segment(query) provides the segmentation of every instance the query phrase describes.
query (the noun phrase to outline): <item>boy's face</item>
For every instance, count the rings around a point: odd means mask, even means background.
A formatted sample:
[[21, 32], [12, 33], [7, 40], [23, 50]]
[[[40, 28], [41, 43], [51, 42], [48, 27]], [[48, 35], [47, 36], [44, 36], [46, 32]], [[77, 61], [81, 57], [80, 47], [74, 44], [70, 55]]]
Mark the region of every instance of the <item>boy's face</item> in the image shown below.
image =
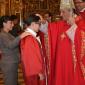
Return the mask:
[[32, 22], [31, 27], [32, 25], [32, 29], [36, 32], [38, 32], [41, 24], [39, 20], [38, 22]]

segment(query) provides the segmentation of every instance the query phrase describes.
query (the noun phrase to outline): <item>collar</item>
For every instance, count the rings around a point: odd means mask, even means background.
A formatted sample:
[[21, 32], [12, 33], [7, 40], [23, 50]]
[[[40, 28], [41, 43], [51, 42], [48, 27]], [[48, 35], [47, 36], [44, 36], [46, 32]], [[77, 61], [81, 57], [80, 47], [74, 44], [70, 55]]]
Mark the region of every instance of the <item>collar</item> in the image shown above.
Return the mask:
[[31, 33], [31, 35], [35, 37], [38, 41], [41, 45], [40, 37], [38, 37], [40, 36], [36, 37], [37, 33], [32, 30], [33, 29], [28, 28], [24, 31], [27, 32]]
[[32, 30], [33, 29], [28, 28], [24, 31], [31, 33], [35, 38], [37, 34], [37, 33]]
[[84, 8], [79, 12], [84, 12], [85, 10], [85, 8]]

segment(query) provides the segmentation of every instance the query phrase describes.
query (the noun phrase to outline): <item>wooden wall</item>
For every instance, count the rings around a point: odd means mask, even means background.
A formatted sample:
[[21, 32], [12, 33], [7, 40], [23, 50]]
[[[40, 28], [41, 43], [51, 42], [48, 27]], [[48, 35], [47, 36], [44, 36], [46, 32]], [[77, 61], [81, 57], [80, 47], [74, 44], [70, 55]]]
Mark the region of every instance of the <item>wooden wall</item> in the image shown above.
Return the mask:
[[22, 18], [22, 19], [27, 17], [30, 13], [35, 12], [41, 13], [42, 14], [46, 12], [46, 11], [50, 11], [53, 15], [53, 17], [56, 21], [57, 16], [58, 18], [59, 12], [59, 1], [61, 0], [0, 0], [0, 16], [5, 15], [5, 14], [8, 15], [15, 14], [21, 18]]

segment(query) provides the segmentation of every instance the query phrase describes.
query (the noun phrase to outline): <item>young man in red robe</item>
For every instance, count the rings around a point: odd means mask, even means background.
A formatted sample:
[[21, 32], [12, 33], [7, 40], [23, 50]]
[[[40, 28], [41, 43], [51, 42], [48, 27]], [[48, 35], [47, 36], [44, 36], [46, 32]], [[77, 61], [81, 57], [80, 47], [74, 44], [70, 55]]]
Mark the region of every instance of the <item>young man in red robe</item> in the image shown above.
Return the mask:
[[21, 47], [20, 45], [21, 49], [21, 59], [23, 70], [25, 81], [26, 85], [46, 85], [45, 80], [46, 76], [45, 65], [45, 57], [42, 50], [42, 47], [39, 37], [37, 37], [37, 32], [39, 31], [40, 25], [40, 18], [37, 16], [33, 14], [34, 15], [30, 15], [25, 22], [26, 22], [27, 26], [26, 31], [29, 32], [29, 36], [28, 36], [21, 40]]

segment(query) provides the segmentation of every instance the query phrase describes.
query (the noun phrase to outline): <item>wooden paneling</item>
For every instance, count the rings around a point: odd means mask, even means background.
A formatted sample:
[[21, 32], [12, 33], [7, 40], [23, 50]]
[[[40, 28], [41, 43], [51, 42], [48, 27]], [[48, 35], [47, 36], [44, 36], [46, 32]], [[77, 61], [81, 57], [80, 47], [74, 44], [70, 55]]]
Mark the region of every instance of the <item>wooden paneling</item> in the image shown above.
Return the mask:
[[[27, 10], [24, 12], [25, 14], [23, 15], [24, 18], [26, 18], [31, 12], [37, 12], [42, 14], [45, 13], [46, 11], [50, 11], [53, 14], [54, 21], [56, 19], [56, 17], [59, 17], [57, 15], [59, 15], [59, 4], [60, 2], [59, 2], [60, 0], [28, 0], [27, 2], [25, 1], [25, 3], [24, 3], [24, 9], [23, 10]], [[26, 13], [25, 12], [26, 12]]]
[[37, 12], [42, 14], [47, 11], [50, 11], [53, 15], [54, 19], [56, 16], [57, 15], [59, 15], [59, 1], [61, 0], [0, 0], [0, 15], [8, 14], [6, 15], [16, 14], [16, 12], [20, 13], [20, 14], [22, 18], [22, 19], [27, 17], [31, 12]]

